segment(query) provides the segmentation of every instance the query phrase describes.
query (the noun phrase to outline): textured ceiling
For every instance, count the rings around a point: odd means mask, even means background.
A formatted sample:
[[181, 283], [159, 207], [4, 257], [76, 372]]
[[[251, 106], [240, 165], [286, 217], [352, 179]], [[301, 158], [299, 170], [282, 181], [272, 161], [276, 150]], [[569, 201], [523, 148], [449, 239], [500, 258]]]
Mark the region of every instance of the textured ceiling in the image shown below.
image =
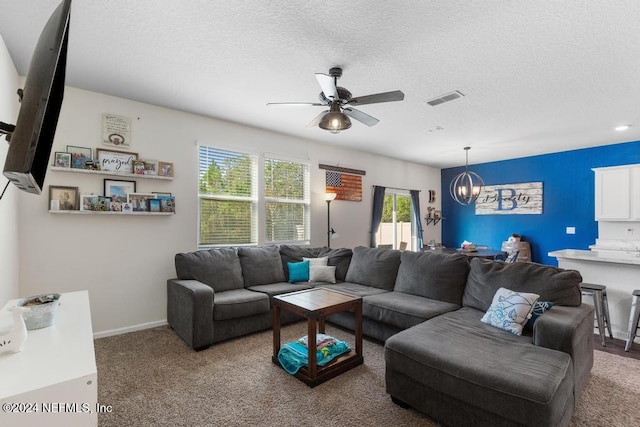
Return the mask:
[[[471, 146], [470, 164], [622, 142], [640, 140], [640, 0], [506, 1], [439, 0], [435, 1], [316, 1], [294, 2], [283, 0], [210, 1], [200, 0], [74, 0], [72, 10], [66, 84], [75, 87], [258, 127], [304, 138], [441, 167], [464, 165], [464, 146]], [[397, 90], [405, 92], [405, 101], [357, 107], [381, 121], [372, 128], [355, 121], [352, 128], [337, 135], [305, 125], [321, 111], [321, 107], [266, 108], [266, 102], [316, 102], [320, 89], [313, 73], [324, 73], [337, 64], [345, 70], [338, 84], [350, 90], [354, 96]], [[59, 0], [0, 0], [0, 32], [21, 75], [25, 74], [37, 37]], [[424, 102], [453, 90], [460, 90], [466, 97], [433, 108]], [[619, 124], [633, 124], [626, 132], [613, 131]]]

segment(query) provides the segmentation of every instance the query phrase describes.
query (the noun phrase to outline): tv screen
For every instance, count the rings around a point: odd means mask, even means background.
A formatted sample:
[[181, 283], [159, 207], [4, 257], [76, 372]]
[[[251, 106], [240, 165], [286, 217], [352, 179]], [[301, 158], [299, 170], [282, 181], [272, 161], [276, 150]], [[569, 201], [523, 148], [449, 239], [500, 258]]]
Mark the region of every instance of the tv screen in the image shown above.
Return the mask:
[[11, 136], [3, 173], [14, 184], [23, 191], [40, 194], [42, 190], [64, 93], [66, 61], [71, 0], [64, 0], [54, 11], [41, 33], [33, 53], [25, 81], [20, 110], [15, 127]]

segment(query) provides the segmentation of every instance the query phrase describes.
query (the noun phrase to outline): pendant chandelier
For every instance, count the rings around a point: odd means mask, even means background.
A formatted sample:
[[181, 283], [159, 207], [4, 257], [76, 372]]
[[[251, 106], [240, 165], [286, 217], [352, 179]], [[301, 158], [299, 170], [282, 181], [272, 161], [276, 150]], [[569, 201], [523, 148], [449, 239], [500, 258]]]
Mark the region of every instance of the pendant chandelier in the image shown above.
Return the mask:
[[479, 195], [484, 185], [482, 178], [474, 172], [468, 170], [468, 151], [471, 147], [464, 147], [466, 155], [465, 171], [459, 174], [451, 181], [450, 188], [450, 195], [456, 202], [462, 205], [469, 205], [475, 202]]

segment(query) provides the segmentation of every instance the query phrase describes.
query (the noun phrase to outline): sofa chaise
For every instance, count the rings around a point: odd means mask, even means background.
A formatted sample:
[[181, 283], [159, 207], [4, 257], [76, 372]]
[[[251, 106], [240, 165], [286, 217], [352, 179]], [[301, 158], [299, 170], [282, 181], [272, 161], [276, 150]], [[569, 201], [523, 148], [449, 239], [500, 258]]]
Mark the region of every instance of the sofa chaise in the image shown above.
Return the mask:
[[[206, 347], [216, 342], [271, 327], [271, 299], [274, 295], [319, 286], [361, 296], [363, 300], [363, 334], [385, 343], [386, 389], [396, 404], [414, 407], [446, 425], [567, 425], [593, 365], [593, 307], [581, 303], [579, 272], [531, 263], [510, 264], [466, 257], [458, 254], [418, 253], [360, 247], [347, 249], [311, 248], [284, 245], [258, 248], [226, 248], [175, 255], [177, 278], [167, 280], [169, 324], [184, 341], [194, 349]], [[482, 320], [494, 307], [496, 298], [506, 289], [518, 296], [534, 294], [550, 308], [519, 336]], [[335, 281], [289, 283], [289, 270], [304, 260], [326, 257], [329, 268], [335, 269]], [[327, 318], [338, 326], [354, 329], [354, 313], [343, 312]], [[283, 317], [283, 323], [295, 321], [295, 316]]]

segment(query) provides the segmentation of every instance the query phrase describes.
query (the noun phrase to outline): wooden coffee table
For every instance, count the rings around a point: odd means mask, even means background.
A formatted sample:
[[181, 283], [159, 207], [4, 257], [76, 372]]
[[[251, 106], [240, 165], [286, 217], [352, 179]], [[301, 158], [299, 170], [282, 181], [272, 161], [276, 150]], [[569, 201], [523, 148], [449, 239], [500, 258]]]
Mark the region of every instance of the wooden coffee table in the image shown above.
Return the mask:
[[[323, 288], [315, 288], [313, 289], [273, 296], [273, 362], [279, 366], [278, 355], [281, 347], [280, 336], [281, 329], [280, 316], [281, 308], [306, 318], [308, 322], [308, 366], [302, 368], [294, 375], [309, 386], [313, 387], [363, 363], [362, 342], [362, 298], [336, 291]], [[316, 333], [325, 333], [325, 316], [353, 309], [355, 316], [355, 354], [353, 349], [349, 352], [337, 357], [325, 366], [316, 366]]]

